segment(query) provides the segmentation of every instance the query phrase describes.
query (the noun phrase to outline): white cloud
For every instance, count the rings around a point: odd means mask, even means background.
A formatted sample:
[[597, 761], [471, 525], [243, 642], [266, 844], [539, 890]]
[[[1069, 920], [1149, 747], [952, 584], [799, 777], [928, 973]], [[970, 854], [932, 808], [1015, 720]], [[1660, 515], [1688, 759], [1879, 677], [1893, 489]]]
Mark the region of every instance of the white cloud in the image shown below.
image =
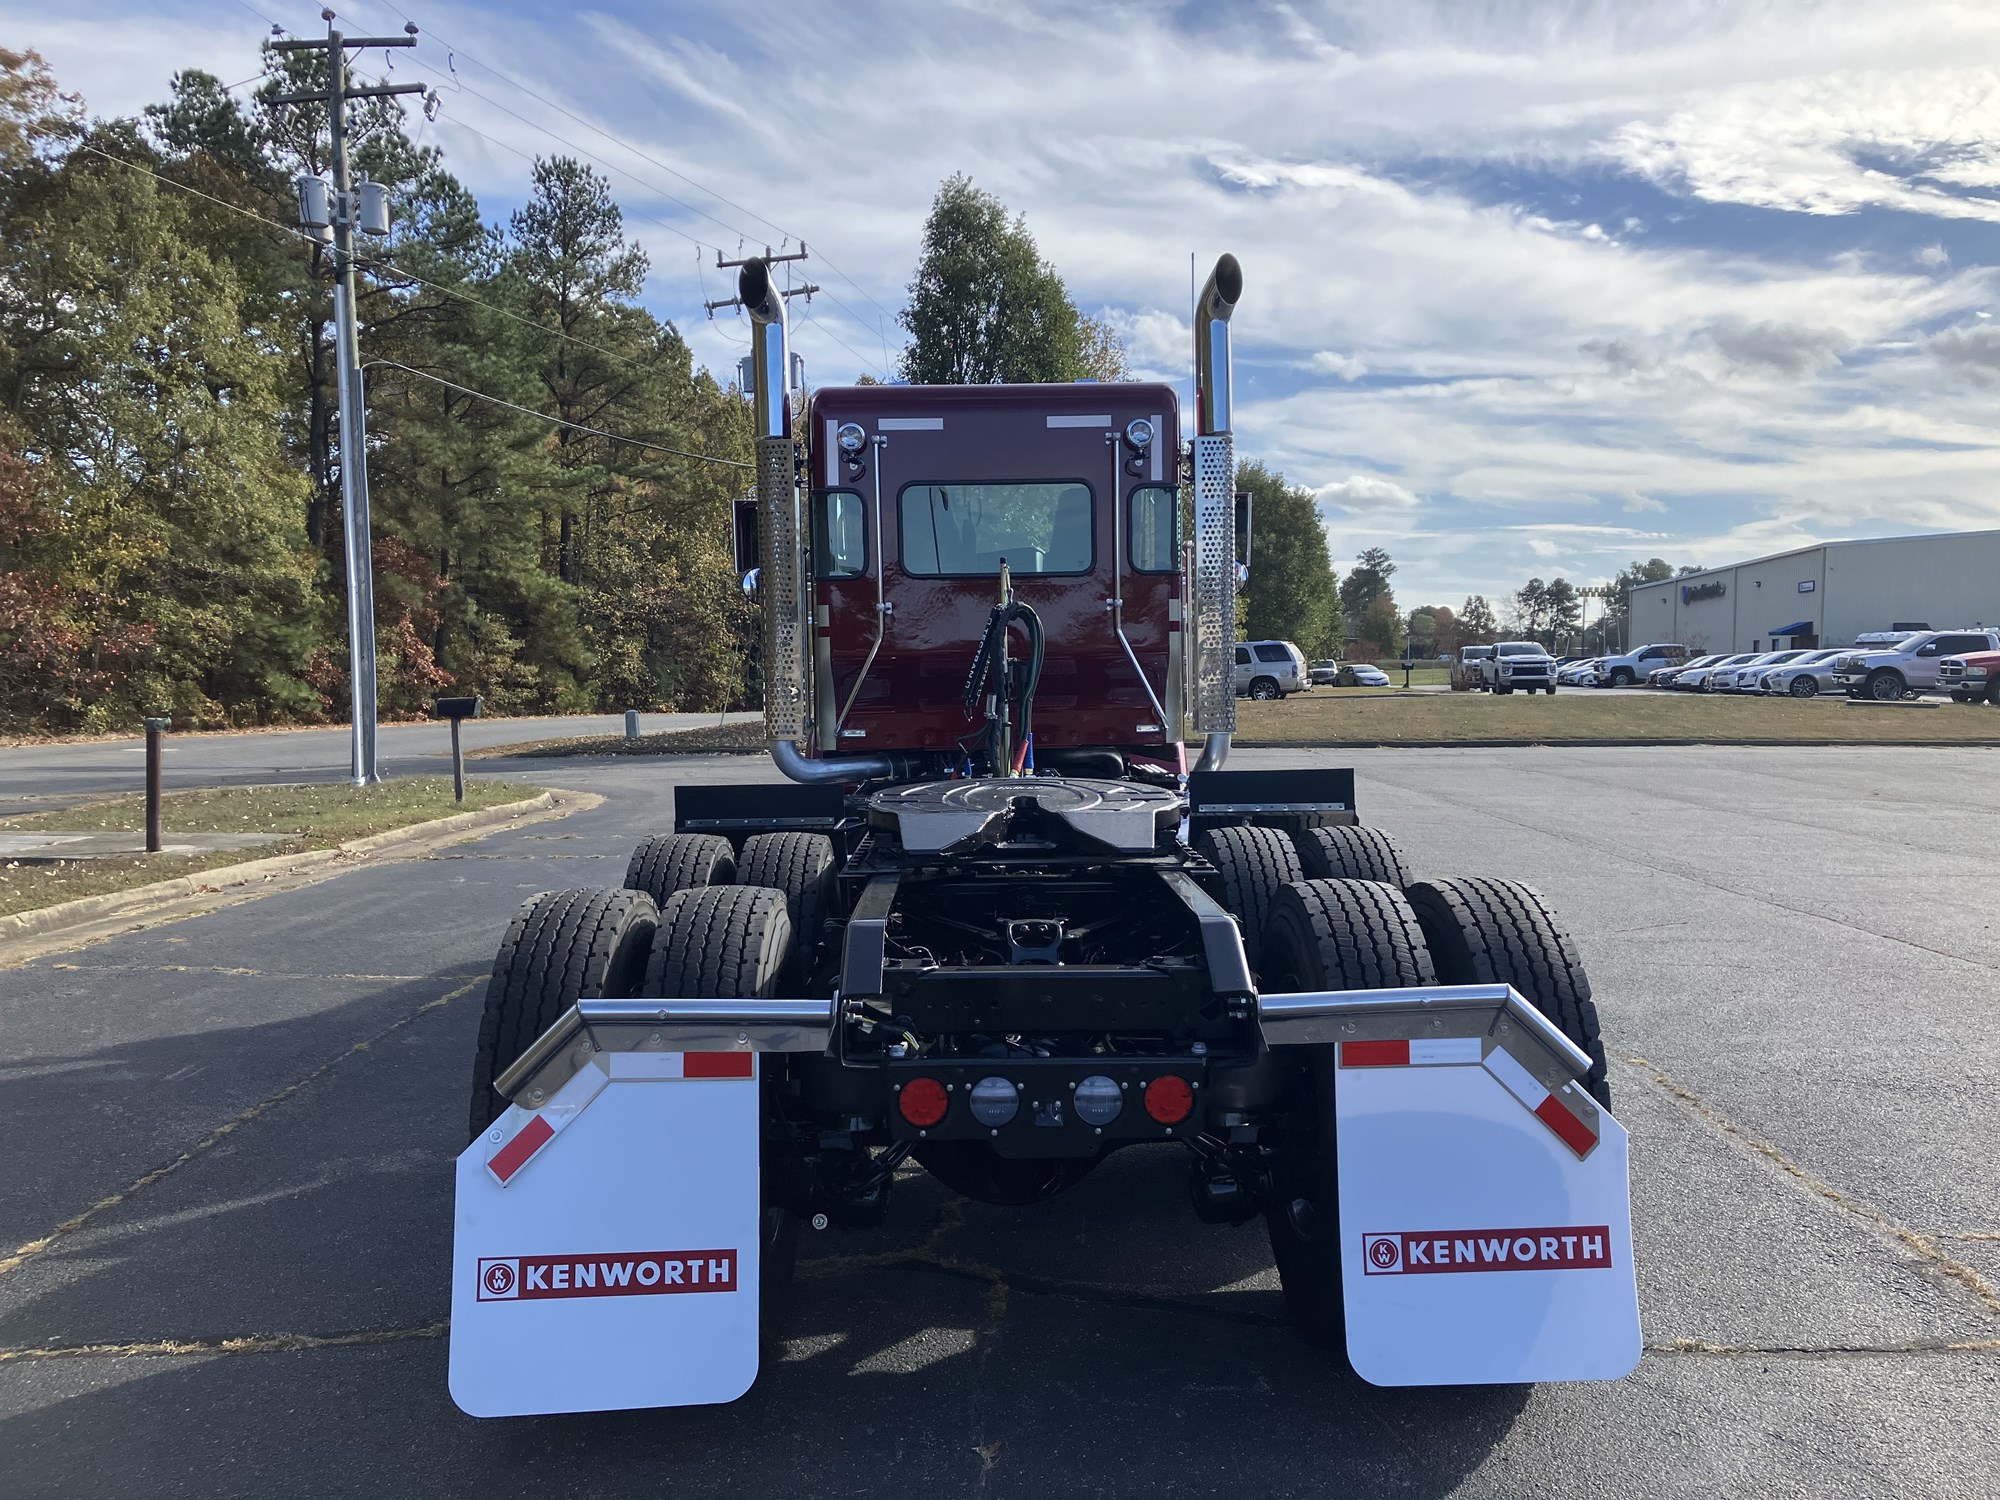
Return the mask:
[[1320, 503], [1336, 506], [1351, 514], [1414, 508], [1418, 503], [1418, 496], [1394, 481], [1377, 475], [1352, 475], [1345, 479], [1321, 485], [1314, 493]]
[[1662, 502], [1635, 491], [1627, 492], [1622, 503], [1622, 509], [1628, 513], [1664, 513], [1667, 508]]
[[1918, 263], [1928, 268], [1941, 269], [1948, 267], [1952, 260], [1941, 244], [1931, 244], [1921, 247], [1916, 254]]
[[1358, 356], [1341, 354], [1331, 350], [1318, 350], [1311, 356], [1310, 367], [1318, 373], [1332, 374], [1349, 383], [1368, 374], [1368, 367]]

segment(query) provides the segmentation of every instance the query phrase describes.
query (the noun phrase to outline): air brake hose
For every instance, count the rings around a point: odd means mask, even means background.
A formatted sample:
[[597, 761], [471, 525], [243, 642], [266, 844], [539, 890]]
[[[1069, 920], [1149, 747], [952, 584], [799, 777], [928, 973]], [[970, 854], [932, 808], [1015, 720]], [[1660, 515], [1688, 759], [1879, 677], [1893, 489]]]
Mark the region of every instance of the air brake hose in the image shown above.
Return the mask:
[[[1022, 688], [1019, 728], [1024, 745], [1033, 730], [1033, 703], [1044, 661], [1045, 635], [1038, 615], [1030, 605], [1019, 601], [1012, 601], [994, 607], [967, 680], [964, 703], [968, 717], [973, 715], [990, 682], [999, 673], [1005, 632], [1018, 620], [1029, 635], [1030, 653], [1027, 676]], [[999, 686], [1003, 696], [1007, 685], [1003, 683]]]

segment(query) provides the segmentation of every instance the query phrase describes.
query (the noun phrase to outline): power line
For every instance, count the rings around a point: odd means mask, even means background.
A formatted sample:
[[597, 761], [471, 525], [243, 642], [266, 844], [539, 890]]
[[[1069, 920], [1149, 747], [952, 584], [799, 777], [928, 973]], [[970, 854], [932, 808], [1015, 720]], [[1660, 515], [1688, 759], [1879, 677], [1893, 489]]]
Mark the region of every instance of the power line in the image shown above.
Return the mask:
[[[658, 192], [656, 187], [617, 164], [595, 155], [587, 150], [501, 106], [494, 105], [533, 129], [539, 130], [550, 139], [611, 171], [618, 172], [649, 191]], [[465, 131], [500, 149], [510, 152], [532, 163], [535, 159], [533, 155], [519, 147], [498, 139], [468, 124], [449, 112], [440, 114], [439, 124], [444, 127]], [[719, 257], [722, 253], [721, 249], [658, 217], [637, 209], [623, 209], [633, 217], [658, 226], [694, 244], [698, 250], [707, 249], [716, 250]], [[852, 355], [862, 365], [873, 365], [886, 375], [890, 373], [887, 366], [861, 354], [829, 331], [824, 323], [816, 324]], [[830, 293], [822, 293], [853, 316], [853, 312]], [[484, 100], [486, 96], [468, 88], [466, 92]], [[681, 200], [662, 194], [678, 204]]]
[[448, 388], [462, 394], [565, 428], [628, 445], [677, 457], [743, 469], [753, 469], [755, 464], [670, 447], [628, 437], [549, 415], [388, 359], [378, 358], [364, 361], [364, 368], [378, 366], [392, 368]]
[[[647, 368], [644, 362], [579, 337], [545, 325], [463, 291], [436, 283], [402, 268], [372, 259], [361, 262], [376, 277], [395, 277], [420, 285], [441, 295], [478, 307], [549, 337], [586, 348], [634, 369]], [[76, 147], [237, 214], [309, 246], [318, 247], [319, 242], [301, 230], [205, 192], [85, 142], [78, 142]]]
[[[426, 31], [426, 36], [505, 83], [637, 156], [662, 170], [667, 172], [726, 206], [730, 207], [788, 238], [802, 238], [790, 230], [716, 191], [669, 164], [654, 157], [619, 137], [592, 121], [571, 111], [564, 106], [551, 100], [475, 56], [454, 45], [434, 31]], [[889, 312], [868, 290], [823, 254], [816, 252], [816, 258], [844, 280], [886, 316]], [[380, 0], [384, 5], [404, 20], [414, 25], [413, 18], [392, 0]], [[735, 233], [741, 233], [712, 215], [698, 209], [691, 210]], [[466, 87], [465, 92], [477, 92]], [[485, 95], [476, 95], [484, 100]]]

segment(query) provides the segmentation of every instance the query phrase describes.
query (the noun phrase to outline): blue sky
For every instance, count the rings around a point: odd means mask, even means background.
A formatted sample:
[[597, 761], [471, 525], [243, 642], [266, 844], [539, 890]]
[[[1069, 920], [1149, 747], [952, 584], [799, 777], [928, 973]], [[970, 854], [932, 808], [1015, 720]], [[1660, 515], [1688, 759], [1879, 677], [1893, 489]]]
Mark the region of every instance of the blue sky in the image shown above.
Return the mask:
[[[1632, 556], [1711, 565], [1819, 539], [2000, 526], [2000, 465], [1992, 424], [2000, 375], [2000, 4], [1350, 0], [1347, 4], [984, 4], [931, 0], [776, 6], [719, 0], [561, 8], [396, 1], [425, 31], [395, 74], [439, 83], [444, 107], [425, 131], [496, 219], [518, 205], [530, 156], [580, 146], [601, 158], [654, 265], [646, 296], [725, 375], [744, 344], [739, 324], [703, 317], [701, 300], [726, 295], [713, 252], [804, 235], [824, 286], [795, 338], [815, 383], [843, 382], [888, 360], [923, 218], [940, 179], [961, 169], [1023, 213], [1080, 304], [1120, 328], [1139, 374], [1187, 383], [1189, 258], [1236, 252], [1249, 285], [1238, 319], [1239, 447], [1318, 493], [1336, 560], [1388, 546], [1404, 605], [1508, 594], [1532, 573], [1603, 582]], [[248, 77], [266, 19], [316, 35], [318, 6], [268, 0], [30, 9], [0, 0], [9, 43], [35, 45], [99, 113], [128, 112], [161, 95], [177, 65]], [[337, 5], [350, 32], [399, 32], [404, 17], [383, 0]]]

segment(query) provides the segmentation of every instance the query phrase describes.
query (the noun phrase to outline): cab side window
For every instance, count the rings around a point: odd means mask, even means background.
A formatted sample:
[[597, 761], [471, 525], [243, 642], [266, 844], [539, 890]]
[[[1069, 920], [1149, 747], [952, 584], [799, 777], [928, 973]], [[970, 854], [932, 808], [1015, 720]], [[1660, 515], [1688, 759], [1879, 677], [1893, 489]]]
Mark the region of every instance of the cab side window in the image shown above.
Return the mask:
[[1138, 572], [1170, 573], [1177, 570], [1179, 559], [1179, 506], [1177, 493], [1169, 487], [1148, 485], [1135, 488], [1129, 498], [1129, 564]]
[[812, 520], [812, 550], [814, 577], [822, 579], [837, 579], [863, 576], [867, 570], [867, 532], [861, 496], [857, 491], [819, 491], [813, 497]]

